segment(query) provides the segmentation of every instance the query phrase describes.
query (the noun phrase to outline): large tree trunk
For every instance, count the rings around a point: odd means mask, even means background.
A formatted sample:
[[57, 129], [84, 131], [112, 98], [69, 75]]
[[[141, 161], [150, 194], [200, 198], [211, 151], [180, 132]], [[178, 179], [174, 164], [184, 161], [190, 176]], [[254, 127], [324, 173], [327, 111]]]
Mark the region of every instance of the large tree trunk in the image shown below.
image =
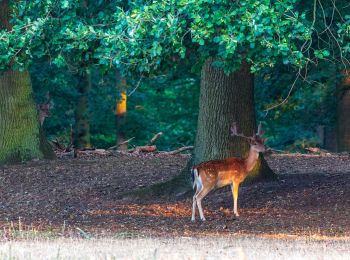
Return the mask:
[[[173, 193], [178, 194], [184, 194], [192, 189], [190, 173], [190, 167], [201, 162], [216, 159], [221, 159], [232, 156], [246, 157], [249, 151], [249, 146], [246, 141], [236, 137], [234, 138], [230, 136], [230, 126], [233, 121], [237, 122], [244, 134], [251, 135], [256, 132], [256, 125], [254, 99], [254, 77], [250, 71], [250, 67], [248, 63], [243, 63], [240, 70], [233, 73], [228, 76], [222, 70], [212, 66], [213, 58], [209, 58], [203, 65], [201, 73], [201, 86], [199, 104], [199, 111], [197, 131], [194, 155], [192, 159], [178, 176], [171, 180], [165, 183], [155, 185], [136, 194], [143, 195], [150, 193], [149, 196], [154, 196]], [[248, 182], [260, 179], [275, 179], [276, 176], [261, 155], [260, 160], [254, 169], [250, 173], [247, 179]]]
[[[0, 72], [0, 164], [18, 162], [38, 158], [54, 159], [55, 155], [50, 145], [49, 145], [39, 124], [38, 115], [32, 94], [32, 90], [29, 71], [15, 71], [9, 70]], [[9, 1], [2, 1], [0, 11], [0, 29], [4, 28], [8, 29], [12, 28], [9, 22], [10, 16]]]
[[33, 98], [30, 77], [28, 71], [18, 72], [20, 71], [5, 71], [0, 76], [0, 164], [5, 163], [13, 163], [36, 158], [39, 159], [44, 158], [51, 159], [55, 158], [52, 148], [47, 142], [43, 132], [40, 127], [37, 112]]
[[337, 128], [336, 126], [337, 134], [337, 148], [338, 152], [346, 151], [350, 152], [350, 70], [347, 75], [345, 72], [345, 77], [343, 81], [339, 85], [337, 90], [338, 94], [337, 111]]
[[[257, 131], [254, 98], [254, 76], [250, 71], [250, 65], [244, 61], [239, 70], [227, 76], [222, 69], [216, 68], [212, 66], [213, 58], [209, 58], [203, 66], [201, 74], [201, 86], [197, 132], [194, 155], [194, 165], [207, 160], [220, 159], [235, 156], [244, 158], [248, 155], [249, 149], [249, 145], [246, 140], [238, 137], [232, 138], [229, 131], [232, 121], [236, 121], [244, 135], [250, 136]], [[255, 169], [251, 171], [248, 180], [263, 179], [267, 179], [274, 178], [274, 174], [268, 166], [265, 160], [260, 155], [260, 160]]]
[[83, 72], [77, 76], [78, 80], [78, 84], [77, 86], [79, 94], [75, 115], [76, 126], [75, 129], [75, 148], [91, 148], [90, 132], [89, 109], [88, 95], [91, 88], [91, 75], [86, 68]]

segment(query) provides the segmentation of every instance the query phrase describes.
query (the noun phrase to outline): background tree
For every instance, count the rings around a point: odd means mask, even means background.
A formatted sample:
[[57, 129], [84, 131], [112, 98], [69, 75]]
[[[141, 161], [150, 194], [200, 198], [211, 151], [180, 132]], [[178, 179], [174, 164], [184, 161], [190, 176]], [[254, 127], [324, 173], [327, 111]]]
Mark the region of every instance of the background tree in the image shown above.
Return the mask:
[[117, 71], [116, 78], [118, 81], [118, 87], [119, 97], [116, 101], [115, 115], [116, 125], [116, 137], [118, 148], [119, 150], [126, 151], [128, 147], [128, 143], [124, 143], [127, 141], [126, 137], [125, 128], [126, 124], [127, 108], [127, 86], [126, 79], [122, 77], [120, 73], [118, 72]]
[[77, 77], [77, 89], [79, 94], [75, 114], [75, 135], [74, 139], [75, 143], [74, 146], [77, 148], [91, 148], [90, 131], [90, 120], [89, 105], [89, 101], [88, 97], [91, 89], [91, 75], [89, 69], [84, 69], [80, 71], [74, 76]]
[[[53, 159], [55, 156], [44, 135], [39, 124], [38, 115], [32, 95], [32, 87], [29, 73], [27, 70], [19, 71], [7, 69], [0, 72], [0, 131], [1, 135], [0, 144], [0, 164], [4, 163], [19, 162], [25, 160], [36, 158], [46, 158]], [[0, 13], [0, 30], [10, 31], [12, 28], [10, 21], [10, 6], [9, 1], [2, 1]], [[12, 60], [10, 62], [16, 62]]]
[[[322, 59], [333, 59], [340, 56], [344, 62], [349, 49], [347, 41], [349, 33], [349, 22], [346, 20], [331, 27], [326, 24], [330, 44], [323, 46], [316, 42], [320, 34], [315, 28], [317, 18], [315, 10], [323, 10], [316, 0], [313, 6], [305, 6], [295, 1], [282, 1], [278, 2], [246, 0], [238, 3], [223, 1], [208, 5], [207, 1], [185, 2], [177, 1], [172, 3], [160, 1], [153, 3], [134, 2], [125, 9], [125, 3], [112, 1], [108, 4], [92, 3], [91, 10], [100, 10], [96, 16], [77, 16], [80, 1], [65, 1], [53, 4], [49, 1], [31, 2], [25, 4], [21, 2], [16, 3], [19, 17], [11, 33], [2, 33], [1, 36], [7, 44], [1, 44], [0, 50], [23, 66], [27, 65], [38, 57], [48, 56], [53, 64], [60, 66], [68, 66], [66, 57], [77, 52], [86, 54], [73, 56], [99, 65], [100, 69], [107, 71], [114, 65], [125, 75], [132, 71], [138, 71], [149, 77], [156, 71], [168, 72], [170, 68], [187, 61], [198, 68], [202, 66], [208, 58], [214, 57], [213, 66], [229, 74], [238, 70], [243, 62], [250, 64], [250, 71], [254, 72], [283, 63], [291, 68], [295, 68], [300, 72], [302, 68], [315, 64]], [[8, 64], [2, 55], [2, 67]], [[335, 31], [338, 37], [332, 37]]]
[[340, 75], [343, 75], [343, 79], [341, 81], [338, 85], [337, 90], [337, 95], [338, 99], [337, 104], [337, 147], [338, 151], [343, 152], [341, 151], [346, 151], [350, 152], [350, 118], [349, 114], [350, 110], [350, 77], [349, 72], [345, 71]]
[[[88, 68], [94, 61], [92, 54], [98, 41], [92, 39], [89, 41], [80, 40], [76, 41], [69, 36], [73, 34], [79, 38], [85, 32], [81, 30], [82, 25], [86, 25], [107, 19], [114, 9], [110, 7], [116, 3], [96, 3], [84, 1], [42, 1], [38, 2], [24, 1], [5, 1], [4, 4], [10, 4], [12, 8], [12, 12], [8, 16], [13, 16], [11, 30], [2, 30], [0, 34], [0, 68], [5, 69], [21, 70], [29, 68], [33, 61], [37, 61], [45, 57], [49, 62], [57, 67], [65, 67], [77, 74], [78, 103], [76, 107], [76, 146], [81, 147], [90, 147], [89, 121], [88, 118], [89, 111], [87, 107], [88, 101], [89, 77]], [[28, 158], [38, 157], [38, 153], [27, 148]], [[100, 16], [94, 17], [92, 12], [97, 12]]]

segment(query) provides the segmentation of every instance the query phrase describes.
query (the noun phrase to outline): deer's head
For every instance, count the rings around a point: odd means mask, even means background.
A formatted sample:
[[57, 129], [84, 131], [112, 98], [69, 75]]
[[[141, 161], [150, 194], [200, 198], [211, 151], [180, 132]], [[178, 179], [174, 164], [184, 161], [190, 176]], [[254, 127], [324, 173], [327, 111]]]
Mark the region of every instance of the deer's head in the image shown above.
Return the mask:
[[42, 126], [46, 118], [51, 116], [50, 108], [51, 110], [52, 106], [52, 105], [50, 101], [50, 96], [49, 91], [46, 95], [46, 99], [45, 103], [40, 104], [37, 106], [40, 125], [41, 124]]
[[231, 128], [230, 127], [231, 136], [237, 136], [242, 137], [248, 141], [250, 145], [253, 150], [259, 153], [261, 152], [265, 152], [266, 151], [266, 147], [264, 144], [267, 138], [262, 138], [263, 134], [265, 133], [261, 128], [261, 123], [259, 124], [257, 133], [255, 133], [251, 136], [246, 136], [242, 133], [239, 133], [238, 127], [236, 122], [233, 122]]

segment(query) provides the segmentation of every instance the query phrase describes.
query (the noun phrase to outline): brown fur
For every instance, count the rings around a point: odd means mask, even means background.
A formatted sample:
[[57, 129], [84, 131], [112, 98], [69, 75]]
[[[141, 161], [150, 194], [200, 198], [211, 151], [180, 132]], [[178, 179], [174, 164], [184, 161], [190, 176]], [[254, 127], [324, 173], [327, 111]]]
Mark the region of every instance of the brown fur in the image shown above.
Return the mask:
[[201, 178], [203, 183], [213, 183], [217, 188], [232, 184], [233, 183], [241, 183], [245, 179], [248, 174], [247, 170], [246, 172], [245, 162], [242, 158], [231, 157], [221, 160], [214, 160], [201, 163], [193, 167], [197, 169], [198, 173]]

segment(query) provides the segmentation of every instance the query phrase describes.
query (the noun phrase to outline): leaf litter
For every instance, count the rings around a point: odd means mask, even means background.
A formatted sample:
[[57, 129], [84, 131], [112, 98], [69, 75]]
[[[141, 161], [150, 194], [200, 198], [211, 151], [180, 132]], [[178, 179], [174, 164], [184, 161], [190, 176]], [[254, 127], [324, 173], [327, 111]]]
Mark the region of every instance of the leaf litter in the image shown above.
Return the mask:
[[[278, 181], [257, 183], [241, 186], [239, 194], [239, 202], [240, 218], [235, 218], [232, 213], [232, 196], [229, 187], [216, 190], [207, 196], [202, 203], [208, 220], [204, 223], [198, 220], [194, 223], [190, 221], [191, 215], [192, 196], [167, 199], [163, 198], [124, 200], [122, 194], [168, 180], [177, 175], [190, 159], [190, 155], [131, 155], [119, 153], [114, 156], [83, 156], [77, 159], [69, 158], [60, 158], [54, 161], [34, 161], [0, 168], [0, 230], [23, 229], [42, 231], [51, 231], [55, 234], [66, 236], [77, 234], [82, 236], [130, 234], [134, 236], [218, 236], [234, 234], [250, 234], [264, 236], [278, 235], [291, 237], [301, 235], [321, 237], [329, 237], [350, 238], [350, 157], [345, 155], [332, 155], [326, 156], [293, 154], [267, 156], [268, 165], [279, 175]], [[5, 234], [2, 239], [8, 239]]]

